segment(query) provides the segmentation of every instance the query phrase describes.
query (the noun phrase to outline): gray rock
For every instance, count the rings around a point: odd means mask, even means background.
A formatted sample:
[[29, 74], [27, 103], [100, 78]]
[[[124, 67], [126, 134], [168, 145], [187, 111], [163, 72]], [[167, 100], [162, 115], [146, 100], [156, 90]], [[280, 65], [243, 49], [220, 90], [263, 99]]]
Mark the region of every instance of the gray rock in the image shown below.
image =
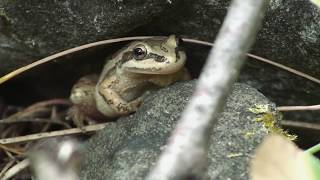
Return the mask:
[[[195, 85], [195, 81], [181, 82], [147, 95], [144, 102], [137, 112], [127, 117], [120, 118], [117, 122], [111, 124], [91, 138], [86, 145], [85, 156], [83, 160], [80, 178], [85, 179], [143, 179], [158, 156], [162, 148], [165, 144], [182, 111], [189, 99], [193, 91]], [[272, 109], [276, 106], [268, 100], [260, 93], [256, 90], [244, 84], [234, 84], [232, 93], [227, 100], [227, 104], [216, 125], [210, 138], [210, 144], [208, 176], [215, 179], [247, 179], [248, 175], [247, 172], [248, 162], [253, 151], [256, 146], [267, 133], [267, 129], [260, 123], [256, 121], [257, 115], [249, 111], [248, 108], [253, 107], [257, 104], [268, 105]], [[255, 133], [251, 136], [246, 136], [246, 133]], [[236, 154], [239, 156], [233, 157], [227, 156]]]
[[[258, 36], [257, 41], [253, 49], [256, 54], [266, 57], [291, 66], [299, 70], [307, 72], [320, 78], [320, 69], [315, 67], [320, 67], [320, 62], [318, 59], [320, 56], [320, 29], [320, 10], [308, 0], [294, 0], [290, 1], [278, 0], [271, 0], [262, 28]], [[213, 41], [222, 23], [228, 7], [231, 1], [201, 0], [191, 3], [182, 4], [179, 9], [169, 14], [168, 16], [159, 18], [158, 22], [152, 26], [148, 26], [151, 31], [167, 34], [174, 33], [185, 36], [209, 41]]]
[[[291, 1], [279, 0], [271, 0], [269, 10], [265, 19], [265, 22], [257, 38], [256, 44], [253, 49], [253, 53], [257, 54], [296, 69], [319, 78], [320, 78], [320, 50], [320, 43], [319, 39], [320, 35], [320, 10], [308, 0], [295, 0]], [[307, 80], [275, 68], [269, 65], [265, 66], [264, 64], [258, 65], [252, 61], [246, 67], [240, 80], [246, 82], [256, 88], [279, 105], [311, 105], [320, 103], [316, 100], [320, 98], [319, 89], [319, 85]], [[317, 118], [320, 114], [317, 112], [298, 112], [294, 113], [290, 112], [285, 114], [285, 119], [290, 119], [306, 121], [317, 122]]]
[[13, 69], [31, 62], [38, 57], [42, 57], [62, 50], [87, 43], [110, 38], [122, 36], [140, 26], [151, 22], [153, 18], [163, 15], [167, 10], [175, 7], [181, 0], [160, 1], [156, 0], [146, 0], [134, 1], [112, 0], [74, 1], [67, 0], [59, 1], [51, 1], [27, 0], [22, 2], [14, 1], [0, 0], [0, 62], [1, 66], [0, 71], [0, 75]]
[[[21, 55], [36, 56], [37, 57], [47, 55], [60, 50], [95, 41], [123, 35], [141, 27], [137, 32], [141, 34], [169, 34], [173, 33], [189, 37], [197, 38], [209, 41], [213, 41], [222, 23], [230, 1], [197, 0], [190, 2], [183, 0], [166, 1], [144, 0], [138, 2], [132, 1], [107, 1], [97, 0], [88, 2], [58, 1], [47, 2], [39, 1], [29, 1], [20, 2], [1, 0], [0, 5], [1, 44], [0, 49], [2, 53], [14, 59], [18, 58], [27, 59]], [[314, 67], [320, 65], [318, 58], [320, 54], [319, 50], [320, 22], [319, 10], [307, 0], [295, 0], [291, 1], [271, 0], [269, 10], [266, 15], [265, 22], [259, 34], [254, 51], [258, 54], [275, 60], [311, 74], [320, 77], [320, 69]], [[12, 57], [7, 53], [12, 51], [17, 57]], [[0, 63], [5, 64], [1, 61], [11, 61], [0, 57]]]
[[[320, 10], [308, 0], [293, 0], [289, 1], [281, 0], [270, 0], [270, 5], [255, 44], [252, 48], [252, 53], [270, 59], [314, 76], [320, 79], [320, 41]], [[318, 104], [318, 99], [320, 98], [319, 85], [298, 77], [297, 76], [261, 62], [250, 61], [248, 61], [240, 78], [241, 82], [247, 83], [256, 88], [273, 101], [280, 105], [309, 105]], [[213, 41], [222, 23], [230, 2], [221, 0], [198, 0], [191, 3], [186, 3], [180, 6], [178, 10], [171, 13], [165, 18], [159, 19], [155, 26], [148, 26], [149, 31], [159, 32], [162, 34], [176, 33], [187, 37], [196, 38], [208, 41]], [[189, 57], [192, 56], [195, 63], [191, 63], [194, 72], [198, 72], [204, 62], [206, 53], [193, 46], [188, 49]], [[300, 112], [297, 113], [291, 112], [284, 116], [288, 119], [296, 119], [315, 122], [320, 113]], [[201, 51], [198, 55], [197, 51]]]
[[[213, 41], [222, 23], [231, 0], [197, 0], [193, 1], [181, 0], [166, 0], [160, 1], [154, 0], [128, 1], [96, 0], [88, 2], [76, 2], [67, 0], [61, 1], [33, 1], [29, 0], [21, 2], [4, 0], [0, 0], [0, 75], [29, 63], [34, 60], [64, 49], [99, 40], [128, 35], [156, 35], [175, 34], [209, 41]], [[269, 9], [253, 50], [255, 54], [271, 59], [320, 78], [320, 60], [319, 28], [320, 24], [319, 10], [307, 0], [271, 0]], [[247, 83], [256, 88], [273, 101], [280, 105], [306, 105], [317, 104], [320, 97], [318, 85], [296, 76], [260, 62], [249, 61], [240, 76], [240, 81]], [[52, 77], [48, 74], [43, 73], [41, 77], [34, 75], [36, 82], [31, 80], [26, 84], [38, 84], [49, 89], [58, 89], [51, 92], [52, 96], [59, 96], [68, 94], [65, 89], [80, 76], [88, 72], [92, 72], [91, 68], [81, 68], [92, 66], [92, 64], [100, 64], [104, 61], [93, 61], [96, 57], [86, 57], [86, 64], [69, 64], [63, 63], [45, 70], [45, 72], [56, 72], [58, 68], [61, 76]], [[206, 58], [208, 48], [188, 45], [186, 49], [189, 57], [189, 70], [197, 76]], [[313, 121], [320, 113], [291, 113], [286, 118], [299, 119]], [[49, 92], [43, 88], [29, 86], [41, 92]]]

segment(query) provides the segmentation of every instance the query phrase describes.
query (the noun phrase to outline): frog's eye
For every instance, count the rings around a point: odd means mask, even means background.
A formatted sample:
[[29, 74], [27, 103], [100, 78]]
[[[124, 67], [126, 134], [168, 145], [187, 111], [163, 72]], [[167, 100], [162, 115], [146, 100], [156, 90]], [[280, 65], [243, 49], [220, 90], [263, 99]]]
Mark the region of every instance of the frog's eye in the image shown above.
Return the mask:
[[134, 58], [137, 60], [141, 60], [146, 56], [147, 52], [147, 50], [145, 46], [141, 45], [137, 45], [133, 50]]

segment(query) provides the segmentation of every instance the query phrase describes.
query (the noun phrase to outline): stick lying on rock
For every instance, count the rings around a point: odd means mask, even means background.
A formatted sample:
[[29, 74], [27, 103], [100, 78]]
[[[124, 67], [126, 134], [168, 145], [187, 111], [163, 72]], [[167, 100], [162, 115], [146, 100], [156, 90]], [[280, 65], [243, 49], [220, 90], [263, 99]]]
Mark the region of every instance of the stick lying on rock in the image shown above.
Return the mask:
[[216, 118], [224, 106], [226, 97], [232, 84], [233, 84], [245, 59], [246, 53], [253, 43], [262, 20], [266, 8], [268, 4], [268, 0], [249, 0], [245, 1], [239, 0], [234, 0], [229, 10], [225, 20], [216, 40], [215, 47], [211, 51], [204, 68], [200, 76], [196, 90], [170, 138], [167, 146], [154, 168], [148, 176], [147, 180], [187, 179], [190, 178], [199, 179], [203, 179], [205, 174], [206, 164], [208, 137], [210, 133], [210, 129], [216, 124]]

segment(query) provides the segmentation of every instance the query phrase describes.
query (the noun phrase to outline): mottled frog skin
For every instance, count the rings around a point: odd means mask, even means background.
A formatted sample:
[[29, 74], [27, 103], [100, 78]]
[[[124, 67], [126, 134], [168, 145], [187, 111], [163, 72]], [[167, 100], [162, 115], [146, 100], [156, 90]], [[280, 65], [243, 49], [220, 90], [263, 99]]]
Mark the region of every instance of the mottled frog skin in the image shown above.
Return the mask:
[[[179, 80], [186, 80], [190, 78], [189, 74], [184, 66], [186, 61], [186, 55], [179, 45], [180, 40], [174, 35], [164, 38], [153, 38], [139, 41], [135, 41], [127, 45], [112, 56], [106, 63], [100, 76], [94, 75], [85, 76], [78, 81], [74, 86], [71, 91], [70, 99], [79, 113], [83, 114], [94, 119], [102, 117], [109, 117], [111, 118], [129, 114], [136, 111], [142, 101], [141, 95], [146, 91], [152, 89], [167, 86]], [[74, 121], [78, 117], [73, 117]]]

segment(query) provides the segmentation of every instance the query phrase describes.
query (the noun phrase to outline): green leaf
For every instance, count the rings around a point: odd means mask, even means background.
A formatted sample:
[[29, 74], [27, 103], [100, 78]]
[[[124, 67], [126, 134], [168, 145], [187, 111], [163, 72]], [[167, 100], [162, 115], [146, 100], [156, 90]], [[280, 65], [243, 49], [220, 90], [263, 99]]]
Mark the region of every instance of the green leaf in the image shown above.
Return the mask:
[[304, 160], [305, 164], [305, 171], [307, 171], [309, 175], [309, 177], [313, 177], [309, 179], [311, 180], [319, 180], [320, 178], [320, 163], [319, 159], [318, 159], [314, 156], [309, 153], [304, 153], [304, 154], [301, 158]]
[[310, 0], [311, 2], [319, 7], [320, 7], [320, 0]]
[[251, 162], [250, 176], [251, 180], [315, 180], [320, 179], [320, 160], [315, 157], [310, 153], [305, 152], [300, 149], [292, 142], [283, 136], [277, 135], [271, 135], [266, 138], [263, 142], [257, 149], [254, 157]]

